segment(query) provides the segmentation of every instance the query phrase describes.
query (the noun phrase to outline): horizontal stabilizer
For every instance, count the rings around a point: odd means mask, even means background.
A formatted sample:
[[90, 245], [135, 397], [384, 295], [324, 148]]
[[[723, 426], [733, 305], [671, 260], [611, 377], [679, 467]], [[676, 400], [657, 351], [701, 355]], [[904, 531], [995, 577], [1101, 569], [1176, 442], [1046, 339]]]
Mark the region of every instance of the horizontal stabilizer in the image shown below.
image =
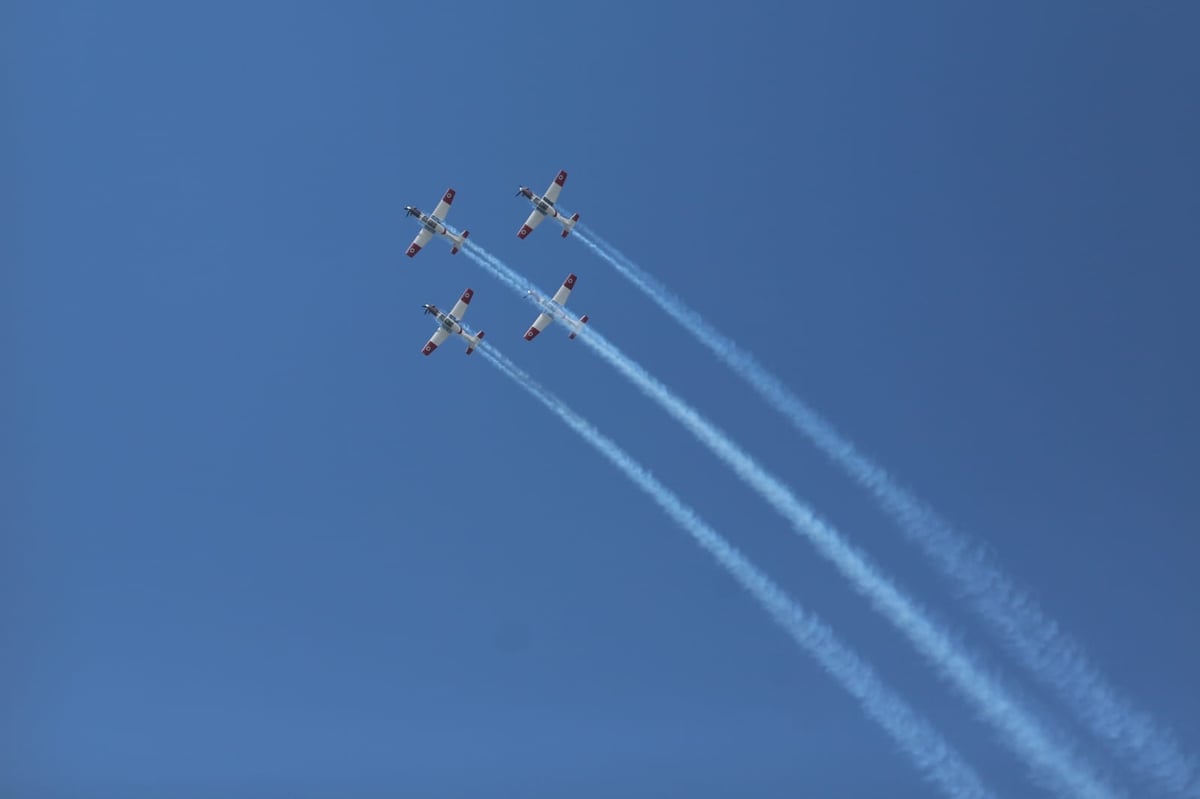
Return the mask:
[[569, 340], [574, 340], [578, 334], [582, 329], [582, 325], [587, 325], [589, 318], [586, 314], [580, 317], [579, 322], [581, 326], [580, 328], [572, 329], [572, 331], [569, 335]]
[[580, 214], [576, 213], [568, 220], [562, 223], [564, 228], [561, 234], [562, 237], [566, 238], [580, 218]]
[[469, 355], [478, 347], [484, 337], [485, 333], [481, 330], [473, 337], [467, 337], [469, 344], [466, 350], [466, 354]]

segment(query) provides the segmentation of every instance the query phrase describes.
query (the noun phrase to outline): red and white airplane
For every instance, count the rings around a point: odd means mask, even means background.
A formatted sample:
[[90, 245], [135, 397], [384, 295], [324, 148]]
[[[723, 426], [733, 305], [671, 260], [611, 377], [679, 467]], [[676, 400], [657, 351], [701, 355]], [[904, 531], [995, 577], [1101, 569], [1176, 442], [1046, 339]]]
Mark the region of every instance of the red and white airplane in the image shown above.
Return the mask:
[[480, 343], [485, 334], [482, 330], [473, 335], [467, 332], [460, 321], [466, 312], [474, 291], [468, 287], [449, 313], [442, 312], [436, 305], [428, 304], [423, 305], [424, 313], [434, 315], [439, 323], [439, 327], [434, 333], [423, 349], [423, 354], [428, 356], [451, 335], [458, 335], [468, 343], [466, 354], [470, 355]]
[[574, 339], [590, 319], [586, 314], [576, 320], [566, 313], [564, 306], [578, 278], [572, 273], [567, 278], [551, 299], [547, 300], [540, 295], [533, 291], [527, 292], [543, 310], [523, 337], [530, 342], [543, 330], [557, 318], [569, 327], [569, 339]]
[[414, 206], [405, 206], [406, 216], [416, 216], [423, 226], [406, 252], [409, 257], [415, 256], [431, 239], [436, 234], [442, 236], [451, 242], [451, 254], [456, 254], [463, 245], [465, 240], [469, 235], [469, 231], [465, 230], [459, 235], [453, 233], [445, 226], [444, 221], [455, 196], [455, 189], [449, 188], [431, 215], [426, 215]]
[[535, 207], [518, 233], [518, 237], [523, 239], [531, 232], [548, 216], [556, 219], [563, 227], [562, 235], [565, 239], [580, 218], [578, 213], [568, 218], [555, 207], [556, 202], [567, 177], [567, 172], [564, 170], [559, 172], [555, 179], [546, 191], [545, 196], [539, 196], [529, 188], [524, 186], [520, 186], [516, 196], [525, 196]]

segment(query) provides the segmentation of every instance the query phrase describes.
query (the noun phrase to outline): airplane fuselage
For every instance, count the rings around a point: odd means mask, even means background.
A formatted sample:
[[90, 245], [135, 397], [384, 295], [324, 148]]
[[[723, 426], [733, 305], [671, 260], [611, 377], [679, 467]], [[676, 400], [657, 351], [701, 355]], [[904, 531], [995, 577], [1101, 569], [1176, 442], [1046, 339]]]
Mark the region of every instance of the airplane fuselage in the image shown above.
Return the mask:
[[414, 207], [408, 206], [406, 209], [410, 215], [416, 216], [421, 225], [432, 234], [443, 236], [449, 236], [449, 230], [442, 221], [436, 217], [424, 213]]
[[447, 235], [448, 229], [434, 217], [429, 216], [422, 214], [420, 220], [423, 226], [432, 233], [436, 235]]
[[466, 333], [460, 322], [453, 316], [438, 309], [436, 305], [428, 304], [424, 306], [426, 312], [433, 314], [441, 327], [448, 333], [459, 335]]
[[536, 291], [528, 290], [527, 293], [531, 300], [556, 321], [563, 323], [569, 330], [569, 337], [574, 339], [577, 334], [582, 331], [586, 322], [575, 318], [567, 312], [564, 306], [551, 299], [543, 297]]
[[533, 206], [537, 210], [544, 215], [556, 218], [560, 215], [552, 202], [526, 188], [523, 193]]

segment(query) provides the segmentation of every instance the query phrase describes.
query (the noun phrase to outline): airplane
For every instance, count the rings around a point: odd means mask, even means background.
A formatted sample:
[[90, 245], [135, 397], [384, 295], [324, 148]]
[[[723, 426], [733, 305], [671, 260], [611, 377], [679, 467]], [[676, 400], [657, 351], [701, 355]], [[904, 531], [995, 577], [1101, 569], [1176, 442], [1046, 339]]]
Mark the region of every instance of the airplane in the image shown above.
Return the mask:
[[456, 254], [463, 245], [470, 232], [465, 229], [460, 236], [450, 232], [444, 223], [445, 218], [455, 197], [455, 189], [449, 188], [431, 215], [426, 215], [414, 206], [405, 206], [406, 216], [416, 216], [423, 226], [405, 254], [413, 258], [431, 239], [435, 234], [443, 236], [451, 242], [451, 254]]
[[482, 330], [474, 335], [467, 332], [460, 321], [465, 314], [473, 295], [473, 289], [467, 288], [448, 314], [439, 310], [436, 305], [428, 304], [423, 305], [424, 313], [434, 315], [439, 323], [439, 327], [434, 333], [423, 349], [423, 354], [428, 356], [452, 334], [458, 335], [468, 343], [466, 354], [470, 355], [483, 339], [485, 334]]
[[566, 238], [580, 218], [578, 212], [568, 219], [556, 209], [555, 204], [567, 177], [567, 172], [562, 169], [548, 188], [544, 196], [540, 196], [527, 187], [520, 186], [515, 196], [525, 196], [535, 207], [518, 233], [518, 238], [523, 239], [539, 225], [542, 220], [548, 216], [555, 218], [563, 227], [562, 237]]
[[563, 321], [570, 328], [569, 339], [573, 340], [576, 336], [588, 322], [590, 318], [586, 314], [575, 320], [566, 313], [564, 306], [577, 280], [576, 274], [571, 273], [549, 301], [533, 291], [527, 292], [543, 310], [523, 337], [530, 342], [557, 317]]

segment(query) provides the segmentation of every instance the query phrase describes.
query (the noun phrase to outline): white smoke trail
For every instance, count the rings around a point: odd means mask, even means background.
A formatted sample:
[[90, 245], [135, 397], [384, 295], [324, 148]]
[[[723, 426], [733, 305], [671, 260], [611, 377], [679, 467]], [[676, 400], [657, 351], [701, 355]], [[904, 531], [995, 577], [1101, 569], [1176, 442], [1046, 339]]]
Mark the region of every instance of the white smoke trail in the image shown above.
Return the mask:
[[729, 438], [594, 330], [579, 338], [680, 422], [793, 525], [795, 530], [810, 541], [886, 617], [901, 630], [918, 649], [933, 662], [942, 674], [975, 704], [983, 717], [1003, 732], [1010, 747], [1040, 773], [1049, 788], [1076, 796], [1100, 797], [1117, 795], [1091, 767], [1081, 761], [1062, 741], [1061, 736], [1043, 726], [1007, 693], [997, 680], [989, 675], [909, 598], [833, 528], [793, 494], [782, 482], [767, 472]]
[[578, 224], [574, 236], [623, 275], [752, 387], [835, 463], [872, 494], [910, 540], [922, 548], [1030, 673], [1057, 693], [1093, 734], [1170, 794], [1200, 798], [1200, 774], [1195, 757], [1186, 756], [1172, 733], [1125, 699], [1089, 660], [1082, 646], [1043, 611], [1030, 593], [1010, 579], [979, 545], [953, 530], [947, 523], [850, 442], [755, 359], [592, 230]]
[[[976, 706], [982, 717], [999, 730], [1008, 746], [1031, 766], [1041, 782], [1052, 790], [1082, 797], [1115, 797], [1120, 795], [1089, 765], [1080, 760], [1057, 731], [1052, 732], [1015, 701], [1000, 683], [981, 669], [949, 636], [843, 537], [725, 435], [631, 359], [605, 339], [593, 327], [578, 336], [588, 346], [684, 426], [790, 522], [795, 530], [807, 539], [914, 644], [957, 689]], [[531, 283], [479, 245], [471, 245], [472, 260], [519, 293]]]
[[932, 725], [882, 682], [873, 669], [838, 639], [827, 625], [797, 603], [678, 497], [610, 439], [512, 363], [489, 343], [478, 351], [511, 380], [550, 410], [644, 491], [745, 589], [749, 592], [802, 649], [812, 656], [860, 705], [866, 715], [881, 726], [912, 761], [920, 774], [954, 799], [973, 799], [993, 796], [967, 762]]

